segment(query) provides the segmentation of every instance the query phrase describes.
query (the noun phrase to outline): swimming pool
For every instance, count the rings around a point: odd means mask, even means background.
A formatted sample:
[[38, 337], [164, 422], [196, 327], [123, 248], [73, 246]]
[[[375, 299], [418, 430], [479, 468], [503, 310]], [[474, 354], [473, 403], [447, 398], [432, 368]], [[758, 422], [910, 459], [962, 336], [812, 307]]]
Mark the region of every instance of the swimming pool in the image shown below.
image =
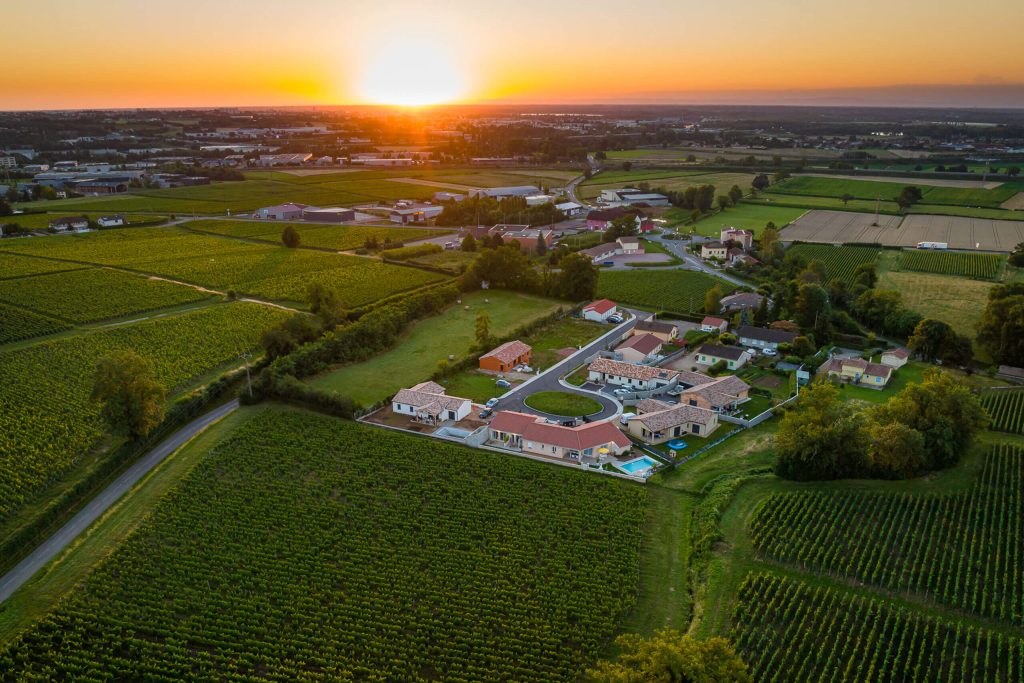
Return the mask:
[[627, 474], [636, 475], [644, 475], [661, 463], [647, 456], [643, 456], [630, 461], [616, 465], [616, 467]]

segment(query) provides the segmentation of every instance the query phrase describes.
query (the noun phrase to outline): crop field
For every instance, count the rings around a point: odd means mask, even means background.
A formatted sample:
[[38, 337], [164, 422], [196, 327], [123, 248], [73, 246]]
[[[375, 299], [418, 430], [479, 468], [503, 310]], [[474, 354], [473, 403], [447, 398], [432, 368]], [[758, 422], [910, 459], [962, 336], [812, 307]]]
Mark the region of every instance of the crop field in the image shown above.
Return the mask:
[[[803, 209], [790, 207], [781, 207], [743, 202], [720, 212], [716, 213], [699, 221], [694, 228], [699, 235], [718, 237], [722, 229], [730, 227], [754, 231], [755, 238], [759, 238], [768, 222], [772, 222], [780, 230], [807, 212]], [[689, 220], [689, 212], [679, 209], [671, 209], [667, 215], [670, 220], [674, 218]]]
[[903, 251], [900, 256], [899, 265], [903, 270], [924, 272], [992, 280], [997, 279], [1006, 257], [1000, 255], [953, 252], [917, 251]]
[[0, 282], [0, 300], [43, 314], [77, 323], [86, 323], [202, 300], [210, 295], [190, 287], [105, 268], [89, 268], [4, 281]]
[[68, 323], [61, 321], [36, 313], [0, 303], [0, 344], [5, 344], [61, 331], [70, 327]]
[[880, 251], [878, 248], [861, 246], [838, 246], [811, 244], [796, 244], [786, 250], [787, 255], [799, 255], [808, 261], [819, 260], [824, 264], [826, 273], [826, 284], [837, 278], [851, 283], [853, 274], [857, 267], [863, 264], [874, 263]]
[[349, 250], [362, 247], [368, 238], [373, 238], [382, 243], [387, 240], [397, 244], [424, 239], [445, 234], [449, 231], [420, 228], [408, 228], [380, 226], [333, 226], [304, 223], [287, 223], [255, 221], [199, 220], [182, 224], [185, 228], [224, 236], [243, 237], [280, 244], [282, 231], [288, 226], [295, 228], [300, 236], [300, 244], [304, 246], [342, 250]]
[[1016, 681], [1024, 677], [1024, 638], [927, 617], [877, 601], [805, 584], [793, 579], [767, 575], [749, 575], [741, 585], [732, 638], [755, 681], [776, 682], [859, 681], [900, 681], [910, 683], [933, 683], [937, 681]]
[[880, 215], [876, 224], [876, 214], [843, 211], [810, 210], [782, 231], [781, 236], [784, 241], [799, 241], [832, 244], [857, 243], [866, 244], [892, 244], [899, 241], [899, 229], [903, 219], [897, 216]]
[[[85, 215], [92, 220], [107, 214], [103, 213], [90, 214], [63, 212], [61, 213], [39, 213], [14, 215], [0, 219], [0, 223], [15, 223], [25, 228], [38, 229], [47, 229], [50, 221], [62, 217], [73, 217]], [[143, 214], [126, 214], [125, 218], [129, 225], [141, 223], [158, 223], [166, 220], [167, 216]]]
[[[863, 200], [854, 199], [844, 203], [840, 198], [828, 197], [821, 197], [804, 195], [770, 194], [766, 192], [754, 197], [746, 197], [745, 202], [765, 204], [780, 207], [791, 207], [808, 209], [854, 211], [874, 214], [877, 209], [880, 213], [888, 215], [899, 215], [899, 206], [894, 202], [889, 201]], [[964, 207], [947, 207], [952, 212], [958, 211]]]
[[99, 360], [114, 350], [131, 349], [148, 359], [158, 380], [172, 391], [183, 388], [196, 378], [226, 364], [238, 362], [239, 353], [255, 348], [261, 331], [286, 316], [286, 312], [266, 306], [239, 302], [212, 306], [193, 312], [44, 341], [22, 349], [0, 353], [0, 474], [0, 519], [4, 518], [34, 491], [70, 466], [102, 434], [97, 406], [89, 401], [93, 372]]
[[0, 668], [22, 679], [45, 678], [57, 672], [71, 681], [113, 676], [125, 680], [239, 680], [548, 681], [573, 680], [595, 659], [634, 600], [639, 570], [639, 538], [646, 493], [643, 487], [498, 454], [479, 452], [298, 411], [268, 409], [213, 448], [180, 485], [161, 501], [148, 520], [51, 613], [0, 654]]
[[[0, 252], [0, 280], [17, 278], [32, 275], [70, 270], [83, 267], [79, 265], [39, 258], [35, 258]], [[7, 246], [11, 242], [0, 242], [0, 248]]]
[[982, 392], [981, 400], [984, 407], [991, 417], [992, 421], [989, 429], [1017, 434], [1024, 434], [1024, 389], [1001, 389]]
[[947, 243], [951, 249], [955, 249], [1011, 252], [1017, 244], [1024, 241], [1024, 221], [1019, 221], [937, 215], [909, 214], [903, 221], [900, 232], [900, 239], [894, 246], [915, 247], [919, 242], [930, 241]]
[[735, 286], [725, 281], [702, 272], [682, 270], [663, 270], [659, 271], [601, 271], [598, 283], [598, 296], [620, 302], [667, 311], [684, 312], [703, 312], [705, 293], [718, 284], [725, 295], [735, 290]]
[[920, 203], [958, 205], [997, 208], [1005, 201], [1020, 191], [1021, 187], [1014, 183], [1005, 183], [999, 187], [991, 189], [935, 186], [923, 184], [915, 185], [914, 178], [896, 179], [885, 182], [852, 178], [842, 178], [819, 176], [796, 176], [768, 188], [767, 192], [774, 194], [803, 195], [838, 198], [847, 193], [856, 199], [875, 200], [879, 197], [883, 200], [892, 201], [908, 186], [914, 186], [921, 190], [923, 197]]
[[600, 174], [580, 185], [579, 193], [583, 198], [590, 199], [598, 196], [603, 189], [612, 189], [647, 182], [653, 191], [660, 187], [669, 190], [684, 190], [688, 187], [710, 184], [716, 186], [716, 194], [726, 194], [733, 185], [737, 185], [745, 192], [749, 192], [754, 175], [741, 173], [715, 173], [684, 171], [642, 171], [614, 172]]
[[978, 482], [967, 493], [951, 495], [899, 495], [844, 491], [836, 492], [775, 494], [759, 508], [750, 525], [754, 548], [766, 557], [900, 593], [917, 593], [948, 607], [1019, 626], [1024, 624], [1024, 574], [1019, 570], [1024, 562], [1024, 498], [1020, 485], [1024, 478], [1024, 451], [1009, 445], [993, 446], [986, 456]]

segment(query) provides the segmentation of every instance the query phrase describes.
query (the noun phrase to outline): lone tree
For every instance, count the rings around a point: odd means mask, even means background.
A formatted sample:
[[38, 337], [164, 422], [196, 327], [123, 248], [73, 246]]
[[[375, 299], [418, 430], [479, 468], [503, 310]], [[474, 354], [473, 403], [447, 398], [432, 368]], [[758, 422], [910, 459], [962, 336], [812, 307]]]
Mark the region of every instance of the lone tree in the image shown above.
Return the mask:
[[716, 285], [715, 286], [706, 291], [704, 305], [705, 313], [713, 315], [720, 312], [721, 302], [723, 291], [720, 286]]
[[166, 389], [153, 378], [151, 368], [145, 359], [133, 351], [115, 351], [98, 363], [91, 398], [102, 403], [102, 415], [114, 433], [126, 435], [135, 439], [146, 436], [163, 420], [166, 408]]
[[490, 348], [492, 339], [490, 331], [490, 317], [486, 312], [482, 312], [477, 315], [475, 322], [475, 338], [477, 347], [481, 349]]
[[584, 680], [594, 683], [647, 683], [651, 682], [738, 683], [748, 683], [752, 680], [745, 664], [726, 639], [717, 637], [706, 640], [699, 640], [675, 630], [666, 629], [657, 632], [648, 639], [636, 634], [624, 634], [615, 641], [621, 652], [615, 662], [602, 661], [593, 669], [587, 671]]
[[845, 208], [849, 204], [847, 203], [855, 198], [852, 194], [844, 193], [840, 198]]
[[572, 253], [563, 257], [559, 264], [560, 271], [557, 277], [556, 284], [559, 296], [570, 301], [580, 301], [593, 298], [596, 294], [599, 274], [597, 268], [590, 259], [580, 253]]
[[337, 291], [320, 283], [312, 283], [307, 290], [307, 300], [311, 312], [319, 318], [325, 328], [333, 328], [347, 316]]
[[477, 242], [474, 236], [470, 232], [462, 241], [461, 246], [461, 250], [465, 252], [475, 252], [477, 249]]
[[289, 225], [285, 227], [281, 235], [282, 243], [289, 248], [297, 248], [300, 243], [300, 236], [298, 232], [294, 227]]

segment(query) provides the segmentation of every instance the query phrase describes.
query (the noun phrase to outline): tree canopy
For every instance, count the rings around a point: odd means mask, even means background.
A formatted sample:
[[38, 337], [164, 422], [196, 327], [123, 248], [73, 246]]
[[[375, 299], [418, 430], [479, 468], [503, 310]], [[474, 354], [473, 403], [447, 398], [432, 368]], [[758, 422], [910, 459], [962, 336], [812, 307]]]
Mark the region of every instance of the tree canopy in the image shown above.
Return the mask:
[[98, 363], [91, 398], [102, 403], [101, 413], [113, 432], [135, 438], [146, 436], [163, 420], [166, 408], [166, 389], [155, 380], [148, 362], [134, 351], [122, 350], [113, 352]]
[[726, 639], [718, 637], [700, 641], [675, 630], [666, 629], [658, 631], [648, 639], [636, 634], [623, 634], [615, 640], [622, 653], [615, 662], [604, 661], [586, 672], [585, 680], [595, 683], [748, 683], [752, 680], [745, 664]]

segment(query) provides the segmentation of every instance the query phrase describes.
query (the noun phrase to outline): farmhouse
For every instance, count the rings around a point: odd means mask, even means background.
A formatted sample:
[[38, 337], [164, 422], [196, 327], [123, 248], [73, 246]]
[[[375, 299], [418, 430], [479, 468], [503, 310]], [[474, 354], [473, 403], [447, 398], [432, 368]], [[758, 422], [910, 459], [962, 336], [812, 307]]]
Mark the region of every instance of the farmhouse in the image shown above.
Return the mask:
[[718, 417], [715, 412], [699, 407], [686, 404], [671, 405], [655, 400], [646, 400], [638, 403], [636, 407], [640, 413], [637, 417], [630, 418], [627, 423], [627, 432], [646, 443], [654, 445], [691, 434], [706, 437], [718, 427]]
[[726, 331], [728, 327], [728, 323], [725, 319], [713, 316], [707, 316], [702, 320], [700, 328], [702, 332], [715, 333], [721, 333]]
[[698, 351], [698, 356], [697, 360], [698, 364], [712, 365], [720, 361], [724, 361], [728, 369], [737, 369], [743, 367], [749, 359], [749, 352], [737, 346], [729, 346], [710, 344], [705, 344]]
[[618, 244], [614, 242], [600, 244], [596, 246], [579, 252], [591, 259], [592, 263], [599, 263], [609, 259], [616, 255]]
[[518, 340], [514, 340], [503, 344], [479, 358], [479, 369], [497, 372], [507, 372], [521, 365], [528, 365], [531, 359], [532, 347]]
[[654, 335], [645, 333], [631, 336], [615, 348], [616, 353], [620, 355], [623, 361], [634, 363], [642, 363], [650, 360], [656, 356], [662, 345], [662, 340]]
[[76, 231], [87, 230], [89, 226], [88, 217], [84, 216], [66, 217], [50, 220], [48, 224], [50, 229], [57, 231], [65, 231], [74, 230]]
[[468, 416], [472, 408], [470, 399], [447, 396], [443, 387], [433, 382], [428, 381], [416, 385], [408, 389], [400, 389], [392, 399], [392, 409], [395, 414], [408, 416], [414, 421], [429, 424], [436, 424], [449, 420], [460, 420]]
[[606, 420], [570, 427], [549, 423], [537, 416], [510, 411], [499, 411], [489, 425], [489, 440], [497, 445], [535, 455], [578, 461], [596, 458], [604, 448], [609, 454], [622, 455], [630, 450], [632, 443], [614, 424]]
[[907, 350], [900, 348], [895, 348], [884, 351], [881, 355], [881, 363], [897, 369], [904, 366], [909, 360], [910, 355]]
[[748, 250], [752, 248], [753, 242], [753, 232], [749, 230], [742, 230], [734, 228], [723, 228], [720, 232], [720, 241], [723, 243], [733, 242], [737, 246], [744, 250]]
[[125, 215], [121, 214], [98, 217], [96, 221], [99, 227], [114, 227], [126, 225]]
[[744, 292], [723, 297], [720, 302], [721, 307], [723, 311], [731, 311], [754, 310], [759, 308], [764, 298], [763, 296], [755, 293]]
[[818, 369], [819, 374], [839, 381], [876, 387], [880, 388], [886, 386], [891, 379], [894, 369], [890, 365], [872, 363], [863, 359], [855, 358], [832, 358]]
[[608, 318], [616, 314], [617, 306], [613, 301], [606, 299], [601, 299], [591, 302], [582, 309], [582, 317], [587, 320], [602, 322], [606, 322]]
[[353, 221], [355, 218], [355, 211], [349, 208], [337, 207], [318, 208], [314, 207], [309, 207], [303, 211], [303, 219], [310, 221], [340, 223], [348, 221]]
[[741, 345], [755, 348], [777, 350], [778, 345], [784, 343], [791, 344], [796, 337], [796, 333], [784, 330], [746, 326], [740, 326], [735, 331]]
[[678, 336], [678, 327], [674, 324], [668, 322], [653, 319], [646, 320], [639, 320], [631, 332], [635, 335], [645, 333], [653, 335], [657, 337], [664, 343], [668, 343], [674, 341]]
[[261, 208], [254, 213], [254, 217], [259, 219], [274, 220], [298, 220], [302, 218], [306, 209], [311, 208], [309, 205], [294, 203], [285, 203], [283, 204]]
[[592, 362], [588, 368], [588, 376], [591, 381], [617, 385], [635, 391], [649, 391], [674, 388], [678, 382], [679, 373], [675, 371], [661, 368], [636, 364], [604, 358], [598, 358]]
[[722, 243], [717, 241], [702, 243], [701, 250], [701, 258], [706, 259], [711, 258], [725, 260], [728, 254], [728, 247]]

